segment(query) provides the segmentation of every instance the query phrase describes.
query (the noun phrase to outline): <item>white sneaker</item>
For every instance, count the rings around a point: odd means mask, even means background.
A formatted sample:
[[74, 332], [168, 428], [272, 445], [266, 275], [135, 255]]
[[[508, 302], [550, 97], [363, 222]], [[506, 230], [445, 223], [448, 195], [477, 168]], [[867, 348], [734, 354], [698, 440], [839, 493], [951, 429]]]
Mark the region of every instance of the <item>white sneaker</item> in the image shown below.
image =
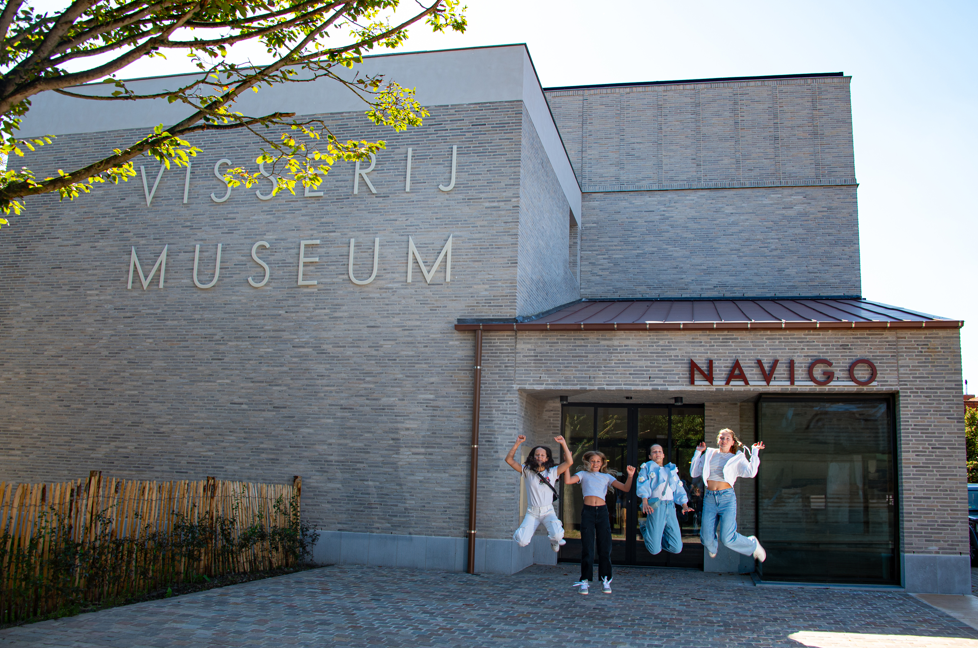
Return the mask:
[[566, 543], [566, 541], [562, 539], [558, 540], [551, 540], [550, 542], [553, 552], [559, 552], [561, 546], [564, 546]]
[[611, 584], [611, 579], [606, 577], [602, 577], [602, 585], [603, 593], [609, 594], [612, 593]]
[[710, 558], [716, 558], [717, 553], [710, 552], [708, 551]]
[[756, 544], [756, 548], [752, 554], [752, 557], [763, 563], [766, 559], [766, 552], [759, 541], [755, 536], [749, 536], [749, 539], [753, 540]]
[[579, 593], [583, 595], [588, 595], [588, 581], [582, 580], [577, 582], [572, 585], [579, 588]]

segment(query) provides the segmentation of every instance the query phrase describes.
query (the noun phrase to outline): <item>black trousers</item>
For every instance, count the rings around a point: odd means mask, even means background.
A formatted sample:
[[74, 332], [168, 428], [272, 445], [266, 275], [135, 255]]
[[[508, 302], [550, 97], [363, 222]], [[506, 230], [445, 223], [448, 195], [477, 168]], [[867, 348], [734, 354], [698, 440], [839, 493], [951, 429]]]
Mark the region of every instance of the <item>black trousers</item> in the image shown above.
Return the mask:
[[581, 539], [582, 543], [581, 580], [588, 581], [593, 580], [593, 568], [595, 540], [597, 540], [597, 552], [600, 578], [612, 578], [611, 552], [612, 536], [607, 505], [595, 506], [584, 505], [581, 516]]

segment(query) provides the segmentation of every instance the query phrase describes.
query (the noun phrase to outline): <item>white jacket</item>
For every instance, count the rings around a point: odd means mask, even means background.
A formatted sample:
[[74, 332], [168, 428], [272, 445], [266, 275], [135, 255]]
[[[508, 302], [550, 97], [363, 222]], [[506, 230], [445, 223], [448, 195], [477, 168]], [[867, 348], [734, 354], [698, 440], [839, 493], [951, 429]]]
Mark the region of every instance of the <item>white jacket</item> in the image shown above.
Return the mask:
[[[723, 469], [723, 481], [733, 486], [737, 478], [752, 478], [756, 476], [759, 466], [759, 451], [755, 446], [749, 461], [743, 451], [738, 451], [726, 464]], [[710, 461], [713, 455], [720, 451], [715, 448], [707, 448], [705, 452], [697, 450], [692, 457], [690, 475], [694, 478], [702, 477], [706, 483], [708, 475], [704, 475], [704, 469], [709, 470]]]

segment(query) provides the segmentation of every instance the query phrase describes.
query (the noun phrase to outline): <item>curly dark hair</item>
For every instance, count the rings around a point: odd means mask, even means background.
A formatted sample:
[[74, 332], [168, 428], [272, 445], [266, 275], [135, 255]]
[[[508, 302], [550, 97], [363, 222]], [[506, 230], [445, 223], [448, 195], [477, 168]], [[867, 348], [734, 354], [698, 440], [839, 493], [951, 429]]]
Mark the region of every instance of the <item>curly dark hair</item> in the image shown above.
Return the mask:
[[556, 464], [553, 458], [551, 449], [547, 446], [539, 445], [532, 448], [531, 449], [525, 463], [525, 465], [528, 469], [536, 471], [540, 466], [537, 462], [535, 455], [537, 449], [543, 449], [546, 453], [546, 460], [542, 465], [543, 469], [545, 470], [555, 466]]

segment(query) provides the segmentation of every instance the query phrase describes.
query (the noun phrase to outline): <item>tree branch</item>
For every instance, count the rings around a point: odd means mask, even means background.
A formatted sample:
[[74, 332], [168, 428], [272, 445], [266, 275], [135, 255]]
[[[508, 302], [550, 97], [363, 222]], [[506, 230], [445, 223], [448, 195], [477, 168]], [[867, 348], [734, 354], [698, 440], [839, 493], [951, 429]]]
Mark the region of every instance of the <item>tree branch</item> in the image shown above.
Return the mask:
[[[21, 80], [33, 74], [35, 68], [40, 61], [47, 57], [60, 41], [62, 37], [70, 28], [76, 19], [87, 9], [97, 2], [97, 0], [75, 0], [58, 18], [53, 26], [33, 53], [18, 64], [6, 74], [2, 87], [2, 95], [7, 95], [6, 89], [19, 84]], [[2, 112], [6, 112], [5, 106]]]
[[171, 25], [159, 36], [148, 41], [113, 60], [103, 65], [82, 72], [63, 75], [56, 77], [40, 78], [21, 87], [12, 93], [2, 93], [0, 100], [0, 112], [5, 113], [15, 104], [40, 92], [78, 85], [102, 78], [121, 69], [134, 62], [156, 47], [158, 41], [169, 37], [173, 32], [182, 27], [184, 22], [189, 19], [194, 11], [199, 7], [199, 3], [195, 3], [189, 11]]
[[8, 0], [0, 16], [0, 43], [6, 43], [6, 36], [13, 21], [24, 0]]

